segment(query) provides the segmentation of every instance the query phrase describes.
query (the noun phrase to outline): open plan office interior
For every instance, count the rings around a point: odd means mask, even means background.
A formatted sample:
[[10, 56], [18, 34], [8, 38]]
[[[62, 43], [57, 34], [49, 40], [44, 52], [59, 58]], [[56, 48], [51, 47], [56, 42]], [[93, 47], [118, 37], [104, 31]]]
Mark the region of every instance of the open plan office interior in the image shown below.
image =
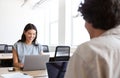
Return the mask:
[[[4, 49], [3, 47], [0, 47], [0, 71], [3, 70], [2, 67], [12, 67], [13, 60], [12, 59], [12, 51], [11, 46], [20, 39], [23, 31], [23, 29], [27, 23], [32, 23], [36, 26], [38, 31], [37, 38], [37, 42], [41, 44], [42, 45], [47, 45], [48, 49], [45, 48], [45, 53], [50, 52], [55, 52], [50, 54], [51, 57], [56, 57], [54, 53], [58, 51], [56, 50], [60, 50], [64, 47], [63, 46], [67, 48], [67, 51], [68, 49], [70, 53], [67, 55], [71, 56], [66, 58], [67, 61], [72, 55], [76, 49], [78, 45], [82, 44], [84, 42], [89, 40], [88, 32], [86, 30], [84, 26], [84, 21], [82, 17], [78, 12], [77, 10], [79, 6], [79, 3], [84, 0], [0, 0], [0, 23], [0, 46], [3, 46], [4, 44]], [[50, 61], [54, 61], [56, 60], [55, 58], [51, 58]], [[5, 73], [0, 73], [0, 75], [3, 74]], [[68, 48], [69, 45], [69, 50]], [[8, 59], [5, 58], [7, 57]], [[6, 68], [5, 71], [6, 73]]]

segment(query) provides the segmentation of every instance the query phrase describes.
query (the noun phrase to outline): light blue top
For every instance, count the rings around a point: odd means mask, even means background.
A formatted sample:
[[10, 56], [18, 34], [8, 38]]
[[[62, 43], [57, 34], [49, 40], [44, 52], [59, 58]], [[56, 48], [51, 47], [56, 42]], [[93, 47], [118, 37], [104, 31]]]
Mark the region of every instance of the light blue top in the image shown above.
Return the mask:
[[34, 44], [28, 45], [22, 42], [16, 42], [13, 47], [16, 51], [18, 54], [18, 58], [20, 63], [24, 64], [24, 56], [27, 55], [36, 55], [40, 54], [43, 50], [42, 45], [38, 44], [39, 45], [32, 45]]

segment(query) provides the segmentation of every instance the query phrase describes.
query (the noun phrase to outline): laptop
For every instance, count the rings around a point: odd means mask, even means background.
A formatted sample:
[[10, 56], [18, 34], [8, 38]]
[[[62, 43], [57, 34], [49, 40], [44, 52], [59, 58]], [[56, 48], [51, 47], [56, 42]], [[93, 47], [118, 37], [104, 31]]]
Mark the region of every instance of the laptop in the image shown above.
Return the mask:
[[29, 71], [34, 70], [41, 70], [46, 69], [46, 64], [49, 60], [49, 55], [47, 54], [43, 55], [25, 55], [24, 66], [22, 70], [27, 71], [28, 71], [31, 70]]
[[65, 72], [66, 72], [66, 68], [68, 63], [68, 61], [55, 61], [53, 62], [47, 62], [46, 64], [48, 76], [48, 78], [64, 78]]

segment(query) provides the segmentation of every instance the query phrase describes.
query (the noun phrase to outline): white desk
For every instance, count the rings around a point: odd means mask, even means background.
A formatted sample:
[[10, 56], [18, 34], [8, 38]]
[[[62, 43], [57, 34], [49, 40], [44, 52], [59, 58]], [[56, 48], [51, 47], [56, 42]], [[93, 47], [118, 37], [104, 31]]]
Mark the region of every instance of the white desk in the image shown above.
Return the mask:
[[[0, 53], [0, 60], [11, 59], [13, 58], [13, 54], [11, 53]], [[54, 57], [55, 52], [50, 52], [48, 53], [43, 53], [46, 54], [50, 54], [50, 57]]]
[[5, 68], [0, 68], [0, 74], [0, 78], [2, 78], [4, 77], [1, 77], [1, 74], [5, 74], [18, 72], [25, 73], [31, 76], [33, 76], [33, 78], [48, 78], [47, 71], [48, 70], [42, 70], [30, 71], [21, 71], [17, 69], [16, 71], [9, 72], [8, 69], [10, 67], [3, 67]]
[[5, 59], [12, 59], [13, 58], [13, 54], [11, 53], [0, 53], [0, 60]]
[[[0, 53], [0, 60], [5, 59], [12, 59], [13, 58], [13, 54], [11, 53]], [[55, 52], [50, 52], [46, 53], [43, 54], [50, 54], [50, 57], [53, 58], [55, 54]], [[70, 55], [71, 57], [73, 53], [70, 53]]]

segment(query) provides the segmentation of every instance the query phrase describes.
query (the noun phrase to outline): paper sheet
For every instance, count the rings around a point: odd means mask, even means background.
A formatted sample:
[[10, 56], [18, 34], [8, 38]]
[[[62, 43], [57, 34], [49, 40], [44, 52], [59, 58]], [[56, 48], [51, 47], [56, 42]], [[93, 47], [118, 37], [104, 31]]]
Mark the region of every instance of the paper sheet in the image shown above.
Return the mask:
[[5, 78], [34, 78], [32, 76], [28, 75], [23, 75], [25, 74], [18, 72], [13, 73], [3, 74], [1, 76]]

